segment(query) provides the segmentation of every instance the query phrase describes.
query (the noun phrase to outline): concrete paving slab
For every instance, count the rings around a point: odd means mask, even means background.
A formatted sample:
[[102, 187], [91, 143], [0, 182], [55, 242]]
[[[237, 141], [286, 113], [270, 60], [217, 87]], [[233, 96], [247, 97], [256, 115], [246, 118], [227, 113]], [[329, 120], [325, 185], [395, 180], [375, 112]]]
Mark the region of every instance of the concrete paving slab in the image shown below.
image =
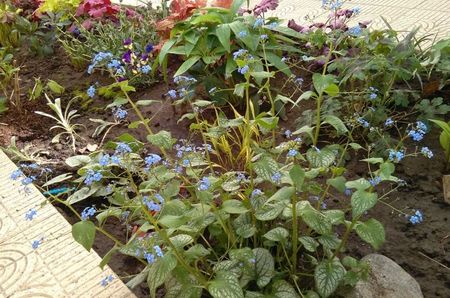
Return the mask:
[[[71, 234], [71, 226], [57, 210], [51, 204], [41, 205], [46, 199], [34, 186], [29, 186], [29, 194], [25, 193], [19, 182], [10, 180], [10, 174], [17, 168], [0, 149], [0, 293], [0, 297], [45, 297], [49, 298], [74, 297], [96, 297], [107, 298], [111, 297], [126, 298], [136, 297], [122, 282], [114, 272], [107, 266], [103, 270], [98, 266], [102, 259], [94, 251], [88, 252], [74, 240]], [[34, 207], [38, 215], [31, 221], [25, 220], [25, 212]], [[105, 287], [101, 286], [101, 280], [112, 273], [114, 280]], [[37, 249], [32, 249], [32, 241], [44, 238]]]

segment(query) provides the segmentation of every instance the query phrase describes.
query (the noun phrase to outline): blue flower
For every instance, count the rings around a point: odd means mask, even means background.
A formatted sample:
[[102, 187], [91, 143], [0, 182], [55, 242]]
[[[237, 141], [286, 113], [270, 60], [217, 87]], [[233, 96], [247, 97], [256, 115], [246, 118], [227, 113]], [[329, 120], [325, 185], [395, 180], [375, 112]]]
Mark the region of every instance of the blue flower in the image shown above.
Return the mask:
[[97, 211], [95, 207], [93, 206], [91, 207], [87, 207], [82, 211], [81, 215], [81, 219], [84, 221], [95, 215], [96, 211]]
[[260, 34], [260, 39], [263, 40], [267, 40], [268, 39], [268, 35], [266, 34], [262, 34], [261, 36]]
[[366, 121], [363, 117], [359, 117], [357, 120], [357, 122], [361, 124], [362, 126], [366, 128], [370, 127], [370, 125], [367, 120]]
[[103, 177], [101, 173], [100, 172], [96, 172], [90, 169], [87, 172], [84, 182], [87, 185], [92, 185], [93, 182], [100, 182]]
[[198, 188], [199, 191], [205, 191], [209, 189], [211, 185], [211, 183], [208, 177], [204, 177], [200, 180]]
[[24, 175], [22, 171], [23, 170], [17, 169], [11, 173], [10, 178], [10, 179], [15, 180], [16, 180]]
[[158, 163], [162, 160], [161, 156], [160, 156], [157, 154], [150, 154], [145, 158], [145, 162], [148, 167], [149, 167]]
[[284, 135], [286, 138], [290, 138], [292, 135], [292, 134], [291, 130], [287, 130], [289, 129], [285, 130]]
[[125, 119], [127, 117], [128, 113], [126, 110], [122, 109], [121, 105], [120, 107], [119, 105], [114, 111], [114, 117], [121, 120]]
[[101, 280], [100, 284], [102, 285], [100, 286], [106, 287], [109, 283], [113, 281], [114, 278], [112, 274], [108, 275], [110, 276], [107, 276]]
[[32, 248], [35, 250], [39, 247], [42, 242], [42, 239], [38, 240], [34, 240], [32, 243]]
[[165, 201], [161, 194], [157, 193], [156, 195], [155, 193], [155, 198], [161, 203], [159, 204], [164, 204], [165, 202]]
[[177, 98], [177, 94], [176, 90], [172, 90], [174, 89], [170, 90], [169, 90], [167, 94], [173, 99], [176, 99]]
[[238, 72], [242, 74], [243, 75], [249, 71], [249, 67], [248, 65], [244, 65], [243, 67], [238, 68]]
[[428, 128], [426, 124], [421, 121], [417, 121], [416, 124], [417, 129], [422, 131], [424, 135], [427, 132]]
[[276, 28], [278, 25], [278, 23], [277, 22], [273, 22], [269, 24], [268, 23], [267, 28], [268, 28], [272, 30]]
[[395, 151], [397, 150], [391, 149], [389, 151], [389, 160], [395, 162], [400, 162], [405, 156], [403, 150]]
[[326, 202], [323, 202], [321, 205], [321, 209], [325, 209], [323, 210], [327, 209], [327, 205]]
[[277, 172], [275, 172], [271, 177], [272, 183], [273, 181], [276, 185], [277, 184], [281, 183], [281, 177], [282, 177], [281, 173]]
[[144, 258], [146, 259], [149, 264], [153, 264], [155, 262], [155, 258], [154, 254], [146, 252], [145, 254], [144, 252]]
[[239, 49], [239, 50], [233, 53], [233, 59], [236, 60], [241, 57], [247, 54], [248, 52], [247, 50], [243, 49]]
[[34, 219], [37, 215], [37, 210], [33, 208], [29, 210], [25, 215], [25, 219], [30, 221]]
[[287, 157], [294, 157], [298, 155], [296, 154], [300, 153], [295, 149], [290, 149], [287, 154]]
[[356, 7], [352, 9], [353, 13], [356, 15], [360, 14], [361, 10], [361, 8], [357, 7]]
[[248, 32], [246, 31], [242, 31], [238, 33], [238, 36], [241, 38], [243, 38], [247, 36], [248, 34]]
[[304, 82], [304, 79], [300, 77], [297, 77], [294, 81], [294, 83], [301, 86]]
[[408, 132], [408, 136], [409, 136], [415, 141], [420, 141], [422, 140], [424, 136], [424, 132], [420, 130], [411, 130]]
[[388, 117], [390, 118], [387, 118], [384, 124], [385, 127], [389, 127], [393, 125], [394, 124], [394, 120], [393, 122], [392, 118]]
[[432, 151], [427, 147], [422, 147], [421, 149], [421, 153], [425, 156], [429, 158], [432, 158], [434, 155]]
[[164, 255], [161, 248], [159, 246], [155, 245], [154, 247], [153, 245], [153, 248], [155, 252], [155, 254], [159, 257], [163, 257]]
[[251, 198], [254, 198], [263, 194], [263, 192], [259, 189], [254, 189], [251, 194]]
[[118, 154], [122, 154], [131, 153], [132, 151], [131, 147], [128, 144], [121, 142], [117, 144], [115, 151]]
[[120, 60], [115, 59], [111, 60], [107, 65], [107, 68], [112, 69], [117, 69], [121, 67], [121, 62], [119, 61]]
[[27, 185], [31, 184], [35, 179], [36, 181], [36, 177], [35, 176], [32, 176], [28, 177], [23, 177], [25, 178], [21, 181], [22, 185], [26, 186]]
[[256, 29], [258, 27], [262, 27], [260, 26], [264, 25], [264, 19], [262, 18], [257, 18], [255, 21], [254, 25], [253, 23], [253, 28]]
[[101, 155], [103, 156], [99, 159], [99, 163], [101, 166], [105, 166], [109, 165], [110, 161], [110, 157], [109, 154], [104, 154], [106, 155]]
[[353, 27], [349, 29], [348, 28], [348, 33], [351, 35], [356, 37], [361, 35], [362, 31], [362, 28], [358, 25]]
[[371, 178], [368, 180], [370, 184], [374, 187], [382, 182], [382, 180], [380, 176], [376, 176], [373, 178]]
[[344, 193], [346, 196], [350, 196], [354, 193], [353, 192], [351, 189], [345, 188]]
[[423, 220], [423, 215], [421, 211], [417, 210], [414, 214], [409, 217], [409, 220], [413, 225], [421, 223]]
[[144, 196], [143, 198], [143, 202], [147, 207], [150, 211], [160, 212], [159, 211], [161, 210], [161, 206], [153, 201], [148, 199], [148, 196]]
[[110, 162], [113, 164], [120, 164], [120, 157], [116, 156], [117, 155], [112, 155], [110, 159]]
[[94, 98], [96, 91], [96, 89], [94, 85], [92, 85], [88, 88], [87, 93], [87, 94], [90, 98]]
[[144, 65], [143, 67], [142, 65], [141, 71], [143, 74], [147, 74], [153, 69], [148, 65]]
[[238, 173], [237, 178], [238, 181], [242, 181], [246, 179], [246, 177], [244, 173]]

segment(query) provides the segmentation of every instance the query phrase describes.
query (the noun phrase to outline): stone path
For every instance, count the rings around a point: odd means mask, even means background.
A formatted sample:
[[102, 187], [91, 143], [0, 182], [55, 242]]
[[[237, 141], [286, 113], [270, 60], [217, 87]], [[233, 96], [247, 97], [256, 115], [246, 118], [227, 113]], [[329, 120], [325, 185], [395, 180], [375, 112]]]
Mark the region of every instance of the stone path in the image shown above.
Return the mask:
[[[33, 186], [29, 187], [30, 193], [25, 195], [19, 181], [11, 181], [10, 174], [17, 168], [0, 149], [0, 294], [0, 298], [13, 297], [28, 297], [33, 298], [44, 297], [48, 298], [79, 297], [98, 297], [102, 298], [113, 297], [122, 298], [135, 296], [120, 280], [107, 265], [102, 271], [99, 266], [101, 259], [94, 251], [88, 252], [72, 238], [71, 226], [57, 210], [51, 204], [41, 205], [46, 200], [41, 193]], [[37, 211], [37, 216], [31, 221], [25, 220], [25, 213], [34, 207]], [[113, 280], [105, 287], [101, 286], [102, 279], [112, 274]], [[44, 238], [37, 249], [32, 248], [33, 241]]]
[[[422, 27], [418, 33], [423, 36], [429, 34], [435, 35], [437, 39], [450, 38], [450, 0], [350, 0], [345, 2], [344, 7], [347, 8], [361, 7], [361, 14], [353, 20], [358, 21], [363, 21], [370, 20], [372, 28], [382, 28], [387, 26], [381, 17], [384, 17], [393, 29], [407, 32], [418, 26]], [[305, 16], [316, 16], [318, 20], [322, 20], [327, 17], [328, 13], [321, 9], [321, 0], [279, 0], [279, 6], [276, 11], [268, 14], [286, 20], [293, 19], [303, 24]], [[141, 0], [123, 0], [122, 3], [133, 5], [138, 5], [149, 1]], [[152, 0], [153, 6], [158, 6], [162, 2], [157, 0]], [[259, 3], [260, 0], [251, 0], [252, 5]]]

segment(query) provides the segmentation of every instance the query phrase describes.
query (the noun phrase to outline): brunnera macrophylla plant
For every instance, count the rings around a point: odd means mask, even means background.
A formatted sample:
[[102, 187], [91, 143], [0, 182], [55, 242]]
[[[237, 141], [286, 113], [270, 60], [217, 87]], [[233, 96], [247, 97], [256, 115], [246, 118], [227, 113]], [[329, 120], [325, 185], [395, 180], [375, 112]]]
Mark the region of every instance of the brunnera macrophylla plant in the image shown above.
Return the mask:
[[[132, 285], [147, 280], [153, 297], [159, 287], [164, 287], [167, 297], [201, 297], [205, 292], [215, 297], [259, 297], [263, 295], [282, 295], [286, 297], [298, 297], [305, 294], [327, 297], [332, 295], [339, 286], [352, 285], [367, 274], [367, 266], [354, 258], [343, 254], [351, 234], [355, 233], [376, 249], [382, 245], [385, 235], [383, 225], [366, 213], [389, 194], [378, 196], [369, 177], [350, 180], [345, 179], [345, 169], [341, 165], [346, 152], [339, 145], [322, 150], [313, 147], [305, 154], [300, 153], [301, 139], [288, 139], [275, 147], [264, 149], [259, 147], [250, 167], [241, 171], [224, 170], [214, 160], [215, 151], [209, 144], [195, 145], [185, 141], [176, 142], [168, 132], [160, 132], [149, 137], [149, 143], [162, 149], [163, 154], [145, 152], [144, 144], [128, 135], [120, 136], [118, 142], [107, 143], [105, 150], [85, 156], [74, 156], [67, 160], [69, 166], [79, 167], [78, 190], [65, 200], [55, 199], [69, 206], [92, 197], [104, 198], [97, 205], [88, 207], [79, 214], [81, 221], [73, 226], [73, 237], [87, 249], [92, 248], [96, 232], [102, 232], [104, 223], [111, 217], [116, 217], [124, 226], [135, 227], [124, 244], [114, 238], [115, 245], [102, 261], [104, 266], [115, 253], [122, 253], [137, 258], [146, 265], [145, 269], [128, 284]], [[382, 181], [395, 183], [399, 180], [394, 177], [394, 163], [381, 159], [376, 162], [370, 175]]]
[[[256, 90], [264, 86], [269, 86], [267, 78], [268, 73], [274, 70], [289, 77], [292, 73], [282, 56], [284, 52], [296, 53], [300, 52], [297, 47], [300, 34], [291, 29], [279, 26], [278, 18], [264, 18], [263, 15], [254, 13], [241, 15], [237, 12], [244, 2], [244, 0], [235, 0], [229, 9], [211, 7], [195, 13], [187, 20], [177, 23], [171, 31], [171, 37], [162, 47], [157, 62], [161, 65], [162, 73], [166, 73], [169, 54], [182, 57], [184, 61], [177, 70], [174, 76], [188, 75], [195, 78], [198, 83], [191, 84], [191, 90], [200, 87], [209, 93], [210, 98], [217, 104], [231, 103], [235, 106], [242, 104], [239, 94], [234, 86], [239, 86], [241, 91], [247, 79], [246, 74], [252, 73], [252, 95], [256, 95]], [[268, 96], [265, 90], [260, 97]], [[214, 88], [219, 89], [215, 92], [208, 92]]]

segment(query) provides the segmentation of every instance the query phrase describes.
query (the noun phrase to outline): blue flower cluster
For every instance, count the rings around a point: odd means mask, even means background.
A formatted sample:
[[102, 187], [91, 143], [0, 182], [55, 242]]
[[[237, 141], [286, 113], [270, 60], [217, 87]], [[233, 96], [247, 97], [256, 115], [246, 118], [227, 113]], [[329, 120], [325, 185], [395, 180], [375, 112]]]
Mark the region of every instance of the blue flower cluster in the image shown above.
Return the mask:
[[112, 279], [114, 279], [112, 274], [111, 274], [107, 276], [101, 280], [100, 285], [104, 287], [105, 287], [110, 283], [114, 280]]
[[389, 127], [393, 126], [395, 122], [393, 121], [391, 117], [390, 117], [386, 119], [384, 125], [385, 127]]
[[154, 201], [155, 200], [150, 200], [148, 196], [144, 196], [143, 198], [143, 202], [146, 207], [147, 207], [149, 211], [159, 212], [161, 209], [161, 207], [164, 203], [165, 202], [163, 197], [159, 194], [157, 194], [154, 196], [159, 202], [159, 204]]
[[40, 240], [34, 240], [32, 243], [32, 247], [35, 251], [42, 243], [43, 239], [38, 239]]
[[114, 155], [110, 156], [109, 154], [103, 154], [99, 160], [99, 164], [102, 166], [107, 166], [111, 164], [116, 164], [116, 165], [120, 164], [120, 157], [116, 156], [118, 155]]
[[362, 117], [359, 117], [357, 120], [357, 122], [363, 126], [365, 128], [369, 128], [370, 126], [369, 122]]
[[97, 172], [91, 169], [90, 168], [87, 172], [84, 182], [88, 186], [93, 184], [95, 182], [100, 182], [103, 177], [102, 173], [97, 171]]
[[162, 157], [157, 154], [150, 154], [144, 159], [145, 161], [146, 167], [149, 168], [152, 166], [157, 164], [162, 161]]
[[427, 125], [421, 121], [417, 121], [414, 127], [408, 132], [408, 136], [409, 136], [415, 141], [421, 141], [426, 133], [428, 129]]
[[282, 176], [280, 172], [275, 172], [271, 177], [272, 182], [276, 184], [280, 184], [281, 182], [281, 180]]
[[382, 180], [380, 176], [376, 176], [372, 178], [371, 178], [368, 180], [372, 187], [374, 187], [382, 182]]
[[421, 148], [421, 152], [425, 157], [429, 158], [432, 158], [434, 155], [432, 151], [427, 147], [423, 147]]
[[117, 145], [115, 150], [116, 154], [122, 155], [124, 154], [131, 153], [132, 151], [131, 147], [128, 144], [121, 142], [120, 141]]
[[[146, 259], [149, 264], [153, 264], [156, 260], [156, 258], [157, 257], [161, 258], [164, 257], [164, 254], [160, 246], [156, 245], [154, 246], [153, 247], [153, 253], [149, 252], [145, 252], [144, 254], [144, 258]], [[155, 254], [156, 256], [155, 258]]]
[[294, 149], [290, 149], [287, 154], [287, 157], [293, 157], [297, 156], [298, 152], [299, 154], [298, 150]]
[[117, 107], [113, 109], [114, 116], [116, 119], [123, 120], [127, 117], [128, 113], [127, 111], [120, 106]]
[[94, 67], [95, 67], [101, 62], [112, 58], [113, 57], [112, 53], [108, 52], [100, 52], [96, 54], [95, 54], [92, 60], [92, 62], [88, 67], [88, 71], [86, 71], [90, 74], [94, 73], [93, 72]]
[[253, 190], [250, 197], [253, 198], [255, 198], [264, 194], [263, 193], [259, 188], [258, 190], [257, 188]]
[[210, 179], [208, 177], [204, 177], [199, 181], [198, 190], [201, 191], [205, 191], [209, 189], [211, 185]]
[[405, 156], [404, 151], [402, 150], [398, 150], [390, 149], [389, 152], [389, 160], [395, 162], [400, 162]]
[[90, 217], [94, 216], [97, 211], [95, 207], [93, 206], [91, 207], [87, 207], [82, 211], [81, 215], [81, 219], [84, 221], [89, 219]]
[[422, 222], [423, 222], [423, 215], [421, 211], [417, 210], [414, 214], [409, 217], [409, 221], [414, 225], [418, 224]]
[[96, 93], [96, 89], [94, 85], [91, 85], [87, 90], [87, 92], [86, 92], [88, 96], [88, 97], [93, 98], [94, 98]]
[[37, 210], [33, 208], [31, 209], [27, 212], [26, 211], [25, 218], [25, 219], [30, 221], [34, 219], [37, 215]]
[[378, 89], [373, 87], [369, 87], [369, 93], [370, 91], [369, 97], [371, 100], [375, 100], [378, 96], [378, 94], [376, 94], [380, 91]]
[[182, 98], [192, 94], [194, 93], [188, 90], [192, 89], [192, 85], [193, 85], [198, 82], [195, 78], [187, 76], [175, 76], [173, 80], [176, 85], [177, 83], [177, 90], [173, 89], [169, 90], [167, 94], [170, 98], [174, 100], [178, 98], [178, 97]]
[[362, 33], [362, 28], [358, 25], [355, 26], [348, 29], [348, 33], [353, 36], [356, 37], [360, 36]]

